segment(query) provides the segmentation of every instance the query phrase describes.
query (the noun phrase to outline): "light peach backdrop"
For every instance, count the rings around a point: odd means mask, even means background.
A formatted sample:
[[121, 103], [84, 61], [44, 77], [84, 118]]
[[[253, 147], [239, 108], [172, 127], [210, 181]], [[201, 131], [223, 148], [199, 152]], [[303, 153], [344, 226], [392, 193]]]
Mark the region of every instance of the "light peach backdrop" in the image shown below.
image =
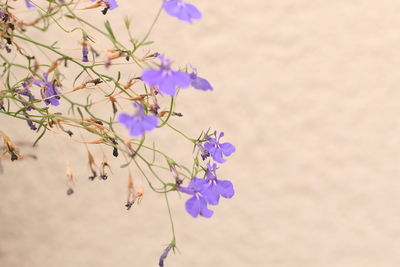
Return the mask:
[[[193, 219], [183, 210], [184, 199], [173, 199], [172, 204], [180, 253], [167, 257], [166, 266], [181, 267], [216, 266], [220, 267], [259, 266], [288, 267], [400, 267], [400, 2], [396, 0], [252, 0], [193, 1], [204, 13], [204, 19], [189, 26], [163, 14], [151, 38], [156, 41], [155, 48], [181, 64], [189, 62], [197, 67], [201, 75], [208, 78], [216, 89], [213, 93], [187, 91], [181, 94], [177, 107], [186, 116], [175, 124], [193, 137], [209, 126], [225, 131], [227, 140], [235, 144], [238, 150], [219, 171], [220, 177], [232, 179], [237, 193], [232, 200], [223, 200], [212, 219]], [[163, 199], [147, 190], [142, 203], [128, 212], [123, 207], [126, 195], [126, 175], [115, 167], [113, 176], [105, 182], [87, 180], [86, 153], [73, 146], [61, 145], [69, 156], [77, 178], [76, 195], [66, 197], [64, 162], [51, 138], [43, 141], [37, 151], [24, 148], [37, 154], [40, 160], [4, 164], [4, 172], [0, 177], [0, 266], [9, 267], [63, 267], [156, 266], [159, 255], [170, 238], [168, 219]], [[122, 20], [121, 13], [132, 17], [135, 34], [141, 36], [161, 2], [157, 0], [119, 0], [121, 8], [108, 16], [116, 24]], [[2, 126], [14, 139], [30, 141], [34, 138], [23, 123], [16, 124], [2, 119]], [[179, 158], [185, 158], [191, 149], [182, 144], [171, 143], [169, 137], [160, 136], [161, 143]], [[93, 19], [104, 19], [97, 12], [93, 12]]]

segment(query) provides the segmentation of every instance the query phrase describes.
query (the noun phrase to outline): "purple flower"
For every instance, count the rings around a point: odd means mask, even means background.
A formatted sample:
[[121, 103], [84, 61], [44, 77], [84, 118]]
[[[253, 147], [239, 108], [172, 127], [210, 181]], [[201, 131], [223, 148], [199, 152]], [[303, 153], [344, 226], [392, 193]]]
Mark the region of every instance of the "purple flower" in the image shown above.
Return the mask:
[[87, 37], [83, 37], [82, 46], [82, 62], [86, 62], [90, 61], [88, 59], [88, 50]]
[[160, 255], [159, 263], [159, 267], [164, 267], [164, 262], [168, 255], [171, 249], [173, 249], [175, 245], [174, 244], [170, 244], [163, 252], [161, 256]]
[[219, 202], [220, 195], [221, 196], [225, 198], [231, 198], [234, 194], [233, 183], [227, 180], [221, 180], [217, 178], [216, 173], [217, 165], [214, 163], [211, 167], [210, 163], [207, 163], [206, 178], [207, 185], [204, 189], [205, 193], [204, 195], [206, 199], [207, 202], [211, 205], [217, 205]]
[[235, 148], [232, 144], [227, 142], [225, 143], [220, 143], [219, 140], [225, 135], [222, 131], [217, 139], [216, 134], [216, 130], [214, 133], [214, 138], [210, 136], [206, 135], [205, 137], [207, 141], [208, 142], [204, 143], [204, 148], [209, 152], [211, 156], [215, 161], [219, 163], [224, 163], [226, 160], [222, 157], [224, 156], [228, 156], [235, 152]]
[[27, 8], [34, 8], [35, 6], [33, 3], [28, 0], [25, 0], [25, 1]]
[[197, 74], [195, 70], [194, 72], [190, 74], [191, 82], [191, 86], [197, 89], [205, 91], [209, 90], [212, 91], [213, 89], [213, 88], [209, 82], [205, 79], [197, 76]]
[[37, 131], [37, 128], [35, 124], [30, 120], [29, 115], [28, 113], [24, 112], [24, 116], [28, 119], [26, 121], [31, 130], [35, 131], [36, 129]]
[[48, 75], [47, 73], [43, 73], [44, 80], [35, 80], [33, 83], [38, 86], [41, 87], [41, 95], [46, 105], [50, 104], [54, 106], [58, 106], [59, 105], [60, 93], [58, 89], [55, 85], [54, 81], [48, 81]]
[[[118, 4], [116, 0], [101, 0], [101, 4], [107, 9], [112, 10], [118, 7]], [[90, 0], [93, 2], [99, 1], [97, 0]]]
[[164, 10], [170, 15], [176, 17], [180, 20], [185, 22], [192, 23], [192, 20], [201, 19], [202, 15], [200, 11], [193, 5], [188, 3], [183, 2], [183, 0], [164, 0], [163, 5]]
[[188, 74], [184, 72], [180, 71], [175, 71], [171, 69], [170, 59], [166, 59], [162, 56], [157, 57], [161, 60], [161, 67], [157, 70], [151, 69], [145, 70], [141, 77], [144, 82], [150, 86], [154, 87], [157, 86], [160, 93], [163, 93], [170, 96], [175, 96], [177, 87], [186, 88], [190, 86], [191, 80]]
[[86, 62], [90, 61], [88, 59], [88, 48], [87, 46], [83, 46], [82, 49], [82, 62]]
[[207, 181], [204, 179], [200, 179], [194, 176], [193, 178], [187, 187], [182, 187], [178, 186], [177, 189], [182, 192], [193, 196], [186, 201], [185, 207], [187, 212], [193, 217], [200, 215], [207, 218], [211, 217], [213, 214], [212, 210], [208, 209], [206, 200], [205, 195], [206, 194], [205, 189], [206, 184], [207, 186]]
[[118, 118], [118, 121], [130, 130], [130, 135], [133, 137], [138, 137], [143, 136], [145, 131], [150, 131], [157, 127], [158, 123], [158, 119], [156, 115], [146, 115], [144, 112], [144, 108], [142, 104], [134, 103], [134, 105], [137, 109], [133, 116], [126, 113], [121, 113]]
[[[28, 98], [27, 102], [31, 102], [35, 100], [35, 98], [32, 94], [31, 89], [30, 91], [29, 87], [32, 83], [34, 79], [32, 78], [31, 78], [27, 81], [29, 82], [22, 82], [21, 84], [23, 88], [24, 89], [20, 89], [14, 90], [18, 93], [23, 96], [29, 97]], [[21, 103], [25, 106], [27, 106], [26, 110], [28, 111], [32, 110], [32, 106], [24, 103]]]

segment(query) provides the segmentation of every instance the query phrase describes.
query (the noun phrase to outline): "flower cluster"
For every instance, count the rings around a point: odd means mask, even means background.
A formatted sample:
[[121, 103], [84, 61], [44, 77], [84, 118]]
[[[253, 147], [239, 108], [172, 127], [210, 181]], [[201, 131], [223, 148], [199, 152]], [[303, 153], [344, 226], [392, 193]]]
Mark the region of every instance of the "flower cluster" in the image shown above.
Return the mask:
[[159, 93], [165, 94], [171, 96], [175, 96], [178, 88], [187, 88], [191, 86], [197, 89], [205, 91], [209, 90], [213, 90], [211, 84], [205, 79], [197, 76], [197, 72], [195, 69], [191, 74], [181, 71], [175, 71], [171, 69], [171, 60], [161, 55], [157, 57], [161, 60], [161, 64], [158, 69], [148, 69], [143, 72], [141, 78], [148, 86], [156, 87]]
[[[211, 217], [213, 215], [213, 211], [208, 208], [208, 205], [218, 205], [220, 197], [229, 198], [233, 197], [234, 193], [233, 183], [228, 180], [224, 180], [218, 179], [216, 173], [217, 167], [216, 163], [211, 164], [207, 162], [204, 179], [194, 176], [187, 187], [176, 186], [180, 192], [182, 192], [193, 196], [186, 201], [185, 207], [187, 211], [191, 216], [196, 217], [200, 215], [207, 218]], [[216, 136], [216, 132], [214, 132], [215, 139], [207, 134], [205, 137], [207, 141], [203, 147], [199, 144], [203, 160], [204, 160], [210, 155], [217, 162], [222, 163], [226, 161], [221, 155], [229, 156], [235, 151], [235, 147], [229, 143], [224, 143], [220, 144], [219, 139], [225, 134], [221, 133], [217, 140]]]
[[[162, 11], [182, 22], [191, 23], [202, 18], [202, 14], [194, 5], [183, 0], [159, 0], [159, 13], [144, 36], [137, 38], [131, 31], [131, 19], [125, 18], [124, 23], [129, 39], [128, 45], [114, 31], [110, 21], [106, 20], [103, 28], [81, 15], [88, 9], [100, 10], [104, 15], [119, 7], [117, 0], [68, 1], [62, 0], [40, 1], [24, 0], [27, 8], [38, 8], [37, 12], [29, 12], [35, 19], [22, 17], [24, 12], [15, 13], [15, 7], [9, 5], [10, 0], [0, 4], [0, 51], [0, 64], [3, 68], [0, 78], [3, 87], [0, 91], [0, 114], [25, 121], [36, 136], [35, 144], [48, 132], [54, 133], [55, 138], [68, 136], [68, 140], [82, 144], [88, 155], [89, 179], [95, 181], [97, 177], [104, 181], [108, 180], [112, 165], [107, 157], [108, 153], [122, 161], [121, 168], [126, 168], [128, 176], [128, 198], [125, 206], [129, 210], [143, 198], [146, 184], [154, 192], [164, 194], [169, 209], [168, 196], [171, 192], [189, 194], [185, 207], [187, 212], [194, 217], [202, 216], [208, 218], [212, 217], [214, 212], [210, 207], [219, 204], [221, 198], [231, 199], [235, 193], [232, 182], [217, 177], [217, 168], [236, 150], [233, 144], [220, 141], [225, 133], [207, 132], [196, 139], [190, 137], [171, 124], [173, 117], [183, 117], [182, 113], [176, 111], [178, 93], [189, 88], [202, 91], [214, 91], [213, 85], [187, 61], [180, 67], [169, 58], [157, 52], [143, 54], [152, 43], [149, 39], [154, 25]], [[150, 145], [146, 135], [163, 127], [176, 133], [195, 146], [193, 164], [189, 167], [176, 162], [154, 142]], [[43, 40], [37, 31], [31, 32], [31, 28], [38, 28], [45, 32], [51, 27], [61, 27], [67, 38], [73, 38], [77, 30], [81, 32], [73, 48], [62, 48], [56, 43], [64, 43], [59, 38], [50, 44]], [[0, 137], [12, 161], [25, 159], [1, 130]], [[68, 195], [73, 195], [75, 186], [73, 171], [65, 154]], [[170, 251], [175, 249], [175, 234], [171, 216], [172, 240], [159, 259], [159, 266], [163, 266]], [[99, 40], [95, 34], [100, 34], [110, 41], [104, 49], [94, 40]], [[131, 65], [142, 71], [138, 74], [126, 73], [125, 67]], [[101, 146], [101, 160], [91, 150], [93, 146]], [[145, 178], [134, 182], [133, 168]], [[126, 103], [133, 104], [133, 112], [124, 109]], [[174, 183], [170, 177], [164, 175], [169, 168]], [[76, 22], [85, 27], [73, 28]], [[61, 23], [47, 23], [55, 19]], [[39, 49], [46, 57], [40, 57]], [[80, 134], [72, 136], [75, 130]], [[170, 103], [166, 104], [167, 97]]]

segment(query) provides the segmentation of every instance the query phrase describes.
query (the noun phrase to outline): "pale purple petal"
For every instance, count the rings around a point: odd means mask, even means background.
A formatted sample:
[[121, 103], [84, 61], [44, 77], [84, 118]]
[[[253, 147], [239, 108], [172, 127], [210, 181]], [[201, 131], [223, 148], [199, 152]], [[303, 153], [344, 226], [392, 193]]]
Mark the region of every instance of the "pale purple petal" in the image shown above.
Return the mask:
[[176, 85], [173, 80], [167, 77], [166, 76], [159, 84], [159, 88], [158, 88], [161, 94], [162, 93], [171, 96], [175, 96], [176, 92]]
[[208, 218], [212, 217], [213, 213], [213, 211], [209, 209], [208, 209], [206, 201], [204, 198], [202, 198], [200, 199], [201, 203], [201, 209], [200, 213], [203, 217]]
[[122, 124], [129, 128], [130, 128], [130, 127], [132, 120], [132, 116], [131, 116], [126, 113], [121, 113], [118, 118], [118, 121]]
[[157, 127], [158, 123], [158, 117], [154, 115], [150, 115], [143, 117], [144, 118], [140, 122], [145, 131], [150, 131]]
[[25, 1], [27, 8], [34, 8], [35, 6], [31, 1], [27, 0], [25, 0]]
[[192, 79], [191, 85], [196, 89], [202, 90], [204, 91], [211, 90], [212, 92], [213, 88], [209, 82], [206, 79], [199, 77], [194, 78], [196, 79]]
[[188, 194], [192, 195], [196, 193], [195, 192], [193, 188], [189, 187], [183, 187], [179, 186], [177, 187], [178, 191]]
[[162, 70], [158, 70], [148, 69], [149, 70], [145, 70], [141, 77], [142, 80], [150, 86], [154, 86], [158, 85], [161, 80], [163, 79]]
[[216, 148], [213, 153], [210, 152], [211, 155], [215, 161], [219, 163], [223, 163], [227, 161], [223, 158], [223, 154], [221, 150]]
[[180, 20], [185, 22], [192, 23], [192, 19], [200, 19], [202, 16], [200, 12], [194, 5], [178, 0], [165, 0], [163, 3], [163, 7], [166, 12], [170, 15], [176, 17]]
[[202, 192], [208, 204], [213, 205], [218, 205], [220, 196], [219, 188], [218, 187], [215, 183], [216, 182], [211, 182], [209, 186], [206, 188], [205, 188], [203, 192]]
[[200, 11], [193, 5], [189, 3], [185, 3], [185, 7], [186, 11], [191, 18], [192, 19], [201, 19], [202, 17], [202, 15]]
[[173, 71], [171, 77], [171, 79], [175, 82], [176, 86], [182, 88], [186, 88], [190, 86], [191, 82], [191, 80], [189, 74], [186, 73], [181, 71]]
[[207, 142], [204, 144], [204, 148], [211, 154], [214, 154], [216, 148], [215, 145], [214, 146], [211, 142]]
[[52, 97], [48, 98], [48, 99], [51, 105], [56, 106], [60, 105], [59, 104], [59, 103], [58, 99], [54, 97]]
[[176, 0], [172, 0], [170, 1], [164, 1], [163, 3], [163, 7], [164, 9], [169, 15], [174, 16], [178, 16], [179, 12], [180, 12], [180, 8], [177, 1]]
[[131, 123], [130, 132], [130, 136], [134, 137], [138, 137], [143, 136], [143, 135], [145, 131], [143, 127], [141, 125], [139, 121], [134, 118], [133, 119]]
[[218, 180], [217, 183], [217, 185], [220, 195], [225, 198], [229, 198], [233, 197], [234, 193], [233, 183], [227, 180]]
[[112, 10], [118, 7], [118, 4], [116, 0], [108, 0], [108, 2], [110, 6], [110, 8], [108, 9]]
[[223, 153], [225, 156], [229, 156], [236, 150], [234, 146], [230, 143], [227, 142], [225, 143], [220, 144], [221, 149]]
[[200, 213], [200, 212], [202, 209], [202, 203], [200, 199], [195, 196], [192, 197], [186, 201], [185, 206], [185, 207], [187, 211], [191, 216], [196, 218]]

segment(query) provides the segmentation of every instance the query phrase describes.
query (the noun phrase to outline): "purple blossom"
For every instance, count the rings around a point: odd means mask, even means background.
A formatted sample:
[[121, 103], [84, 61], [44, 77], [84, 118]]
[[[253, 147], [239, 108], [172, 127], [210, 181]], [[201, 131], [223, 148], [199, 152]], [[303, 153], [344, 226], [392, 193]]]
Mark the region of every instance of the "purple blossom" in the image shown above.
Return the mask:
[[[31, 78], [27, 81], [29, 82], [22, 82], [21, 84], [23, 88], [24, 89], [20, 89], [14, 90], [18, 93], [23, 96], [29, 97], [28, 98], [27, 102], [31, 102], [35, 100], [35, 98], [32, 94], [31, 90], [29, 88], [32, 83], [34, 79], [32, 78]], [[27, 106], [26, 110], [28, 111], [32, 110], [32, 106], [24, 103], [21, 103], [25, 106]]]
[[82, 42], [82, 62], [86, 62], [90, 61], [88, 59], [88, 51], [89, 53], [88, 49], [87, 38], [88, 37], [84, 36]]
[[37, 131], [37, 128], [35, 124], [30, 120], [29, 115], [27, 112], [24, 112], [24, 116], [28, 119], [26, 121], [31, 130], [35, 131], [36, 129]]
[[200, 215], [204, 217], [209, 218], [213, 215], [213, 211], [207, 208], [207, 201], [205, 197], [206, 192], [205, 190], [207, 185], [207, 181], [205, 179], [201, 179], [194, 176], [188, 186], [189, 187], [184, 187], [178, 186], [177, 189], [182, 192], [193, 196], [185, 202], [185, 206], [186, 210], [192, 217], [196, 217]]
[[86, 46], [82, 46], [82, 62], [87, 62], [89, 61], [88, 56], [88, 47]]
[[189, 75], [185, 72], [179, 71], [175, 71], [171, 69], [171, 64], [170, 59], [166, 59], [162, 56], [157, 56], [161, 61], [160, 69], [156, 70], [152, 69], [145, 70], [141, 77], [144, 82], [150, 86], [155, 87], [157, 86], [160, 93], [163, 93], [170, 96], [174, 96], [178, 87], [182, 88], [186, 88], [190, 86], [191, 82]]
[[134, 103], [134, 105], [137, 109], [133, 116], [126, 113], [121, 113], [118, 118], [118, 121], [130, 130], [130, 135], [133, 137], [139, 137], [144, 135], [145, 131], [150, 131], [157, 127], [158, 123], [158, 119], [156, 115], [146, 115], [144, 112], [144, 108], [142, 104]]
[[213, 88], [209, 82], [205, 79], [197, 76], [197, 74], [196, 69], [192, 69], [195, 70], [190, 74], [191, 82], [191, 86], [197, 89], [205, 91], [211, 90], [212, 92]]
[[205, 193], [204, 195], [206, 199], [207, 202], [211, 205], [217, 205], [219, 202], [220, 195], [221, 196], [225, 198], [231, 198], [234, 194], [234, 190], [232, 182], [231, 182], [227, 180], [221, 180], [217, 178], [216, 173], [217, 165], [214, 163], [211, 167], [210, 163], [207, 163], [206, 178], [207, 185], [204, 189]]
[[27, 8], [34, 8], [35, 6], [31, 1], [27, 0], [25, 0], [25, 1]]
[[48, 79], [48, 75], [47, 73], [43, 73], [44, 80], [37, 80], [33, 81], [34, 84], [40, 87], [41, 87], [41, 96], [47, 106], [48, 105], [50, 104], [54, 106], [58, 106], [59, 105], [60, 93], [57, 87], [55, 86], [54, 81], [49, 81]]
[[219, 163], [224, 163], [226, 160], [222, 157], [224, 156], [228, 156], [235, 152], [235, 148], [232, 144], [227, 142], [225, 143], [220, 143], [219, 140], [225, 135], [222, 131], [217, 139], [216, 130], [214, 133], [215, 138], [207, 135], [204, 137], [208, 140], [206, 141], [208, 142], [204, 143], [204, 148], [209, 152], [211, 156], [215, 161]]
[[[101, 0], [101, 4], [107, 9], [112, 10], [118, 7], [118, 4], [116, 0]], [[90, 0], [93, 2], [99, 1], [97, 0]]]
[[182, 21], [189, 22], [187, 23], [192, 23], [192, 20], [201, 19], [202, 15], [200, 11], [193, 5], [192, 4], [183, 2], [183, 0], [164, 0], [163, 5], [164, 10], [170, 15], [175, 17]]
[[171, 249], [174, 248], [175, 245], [173, 243], [172, 245], [170, 244], [163, 252], [160, 257], [159, 262], [159, 267], [164, 267], [164, 262], [168, 255]]

